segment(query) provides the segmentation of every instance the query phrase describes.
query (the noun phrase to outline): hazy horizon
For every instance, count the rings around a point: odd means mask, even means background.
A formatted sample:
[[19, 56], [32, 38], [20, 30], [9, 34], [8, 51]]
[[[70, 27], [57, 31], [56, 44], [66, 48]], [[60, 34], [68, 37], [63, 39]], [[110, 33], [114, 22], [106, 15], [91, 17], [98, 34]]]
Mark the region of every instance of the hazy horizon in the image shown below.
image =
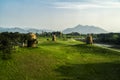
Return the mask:
[[0, 27], [12, 27], [29, 28], [44, 29], [57, 30], [61, 30], [74, 27], [79, 24], [84, 25], [96, 26], [106, 30], [110, 32], [120, 32], [120, 10], [120, 0], [73, 0], [75, 1], [71, 0], [0, 0]]
[[[0, 26], [0, 28], [18, 28], [26, 30], [31, 29], [46, 30], [59, 31], [63, 31], [68, 28], [74, 28], [79, 25], [86, 26], [92, 26], [97, 27], [102, 29], [104, 28], [98, 27], [100, 26], [90, 25], [85, 25], [80, 24], [72, 26], [59, 30], [61, 29], [57, 30], [56, 30], [44, 28], [40, 27], [42, 28], [34, 27], [36, 28], [32, 27], [22, 26], [5, 26], [7, 27], [2, 26], [4, 27]], [[104, 29], [105, 31], [109, 32], [109, 31]]]

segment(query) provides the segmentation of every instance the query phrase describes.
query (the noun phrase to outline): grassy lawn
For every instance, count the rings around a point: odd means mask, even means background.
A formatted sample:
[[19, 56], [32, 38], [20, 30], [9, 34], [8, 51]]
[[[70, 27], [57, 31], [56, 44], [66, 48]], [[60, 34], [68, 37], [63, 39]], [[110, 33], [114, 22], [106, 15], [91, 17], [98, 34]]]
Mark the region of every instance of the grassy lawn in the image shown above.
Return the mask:
[[8, 60], [4, 60], [0, 59], [0, 80], [120, 80], [120, 53], [118, 52], [112, 51], [102, 48], [94, 46], [84, 44], [84, 43], [72, 40], [66, 41], [58, 41], [56, 42], [46, 41], [46, 39], [40, 39], [39, 41], [38, 48], [18, 48], [12, 55], [12, 59]]

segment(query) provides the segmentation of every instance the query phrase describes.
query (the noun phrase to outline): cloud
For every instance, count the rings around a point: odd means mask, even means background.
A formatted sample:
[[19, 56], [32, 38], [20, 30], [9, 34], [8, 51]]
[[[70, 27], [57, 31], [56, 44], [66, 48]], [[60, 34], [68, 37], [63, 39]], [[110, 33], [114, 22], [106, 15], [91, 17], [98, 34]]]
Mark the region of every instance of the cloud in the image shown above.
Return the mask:
[[90, 3], [85, 4], [77, 3], [65, 2], [63, 3], [55, 3], [56, 7], [56, 8], [69, 9], [83, 9], [94, 8], [98, 8], [102, 7], [102, 6], [94, 4], [88, 4]]
[[68, 9], [89, 9], [100, 8], [104, 9], [111, 8], [120, 8], [120, 2], [116, 0], [117, 1], [113, 0], [115, 1], [111, 0], [100, 0], [102, 1], [95, 0], [91, 0], [91, 2], [85, 1], [87, 2], [69, 2], [71, 1], [67, 2], [55, 2], [54, 5], [55, 8]]

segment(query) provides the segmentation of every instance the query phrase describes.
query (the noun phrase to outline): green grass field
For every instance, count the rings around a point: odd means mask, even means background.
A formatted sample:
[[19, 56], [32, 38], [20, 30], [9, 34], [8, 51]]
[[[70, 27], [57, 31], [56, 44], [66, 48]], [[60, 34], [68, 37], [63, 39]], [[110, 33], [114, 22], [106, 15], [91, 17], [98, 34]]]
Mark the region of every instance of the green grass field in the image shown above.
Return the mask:
[[72, 40], [64, 41], [59, 41], [55, 42], [47, 41], [46, 40], [41, 38], [39, 41], [38, 48], [19, 48], [15, 51], [14, 51], [12, 55], [12, 59], [8, 60], [4, 60], [0, 59], [0, 80], [120, 80], [120, 53], [118, 52], [112, 51], [98, 47], [90, 45], [87, 45], [81, 42], [76, 41]]

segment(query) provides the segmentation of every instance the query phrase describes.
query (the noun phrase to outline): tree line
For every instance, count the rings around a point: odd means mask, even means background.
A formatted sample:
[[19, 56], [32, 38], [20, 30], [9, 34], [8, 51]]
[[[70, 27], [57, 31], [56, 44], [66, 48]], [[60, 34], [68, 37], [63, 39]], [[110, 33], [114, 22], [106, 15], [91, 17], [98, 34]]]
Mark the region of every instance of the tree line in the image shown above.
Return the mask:
[[120, 45], [120, 33], [105, 33], [103, 34], [97, 34], [95, 35], [94, 33], [95, 37], [95, 42], [100, 43], [113, 44], [115, 44]]

